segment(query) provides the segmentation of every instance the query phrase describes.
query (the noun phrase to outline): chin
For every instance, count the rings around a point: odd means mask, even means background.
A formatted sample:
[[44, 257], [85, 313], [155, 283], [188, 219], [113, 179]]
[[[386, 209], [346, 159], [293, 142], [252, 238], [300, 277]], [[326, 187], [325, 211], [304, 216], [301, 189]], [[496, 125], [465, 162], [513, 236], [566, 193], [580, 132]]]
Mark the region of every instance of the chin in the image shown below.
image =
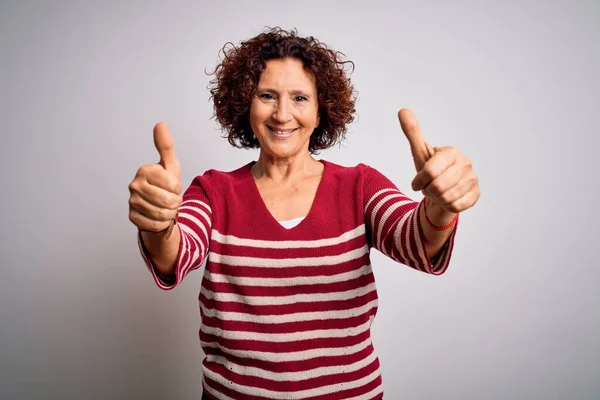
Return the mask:
[[278, 158], [287, 158], [295, 156], [303, 153], [303, 150], [292, 146], [279, 145], [275, 144], [274, 146], [268, 146], [265, 148], [260, 148], [264, 153]]

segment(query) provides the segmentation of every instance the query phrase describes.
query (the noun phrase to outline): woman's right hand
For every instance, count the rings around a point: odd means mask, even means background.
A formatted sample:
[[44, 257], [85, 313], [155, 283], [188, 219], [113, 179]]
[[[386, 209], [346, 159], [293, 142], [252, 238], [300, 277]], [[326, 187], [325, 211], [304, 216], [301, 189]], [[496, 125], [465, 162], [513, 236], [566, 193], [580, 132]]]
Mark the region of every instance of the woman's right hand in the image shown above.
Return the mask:
[[173, 140], [165, 123], [157, 123], [154, 128], [154, 140], [155, 146], [160, 156], [159, 164], [148, 164], [139, 168], [134, 179], [129, 185], [130, 196], [129, 201], [129, 219], [140, 231], [157, 233], [168, 230], [176, 219], [178, 207], [182, 204], [182, 187], [180, 179], [180, 163], [175, 153]]

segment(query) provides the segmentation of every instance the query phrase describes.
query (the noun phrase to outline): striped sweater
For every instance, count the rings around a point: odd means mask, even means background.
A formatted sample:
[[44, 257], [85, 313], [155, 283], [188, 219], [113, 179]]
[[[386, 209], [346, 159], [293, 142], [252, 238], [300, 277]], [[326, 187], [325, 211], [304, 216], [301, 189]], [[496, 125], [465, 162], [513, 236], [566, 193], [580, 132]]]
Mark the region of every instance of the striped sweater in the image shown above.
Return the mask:
[[158, 286], [166, 290], [174, 288], [192, 271], [206, 262], [199, 298], [201, 325], [199, 336], [205, 356], [202, 364], [204, 392], [215, 399], [381, 399], [383, 391], [379, 362], [371, 342], [370, 328], [378, 307], [378, 298], [370, 258], [370, 248], [375, 248], [398, 262], [427, 273], [442, 274], [449, 264], [456, 228], [441, 254], [432, 262], [426, 253], [417, 213], [423, 202], [415, 202], [399, 191], [395, 185], [374, 168], [361, 164], [354, 167], [344, 167], [322, 160], [325, 167], [312, 207], [304, 220], [293, 229], [286, 229], [270, 214], [259, 193], [251, 172], [252, 162], [232, 172], [209, 171], [195, 178], [184, 194], [178, 220], [181, 237], [175, 277], [161, 276], [153, 266], [138, 235], [140, 250]]

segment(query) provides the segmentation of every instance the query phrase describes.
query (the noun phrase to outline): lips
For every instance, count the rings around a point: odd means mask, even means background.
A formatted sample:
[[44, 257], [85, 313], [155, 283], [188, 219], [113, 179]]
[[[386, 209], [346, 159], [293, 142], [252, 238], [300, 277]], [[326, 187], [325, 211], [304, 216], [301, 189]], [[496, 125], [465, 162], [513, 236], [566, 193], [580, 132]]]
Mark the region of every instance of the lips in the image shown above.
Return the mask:
[[284, 138], [291, 136], [293, 132], [294, 132], [299, 129], [298, 128], [286, 129], [277, 129], [270, 126], [267, 126], [270, 132], [272, 132], [275, 136], [279, 137]]

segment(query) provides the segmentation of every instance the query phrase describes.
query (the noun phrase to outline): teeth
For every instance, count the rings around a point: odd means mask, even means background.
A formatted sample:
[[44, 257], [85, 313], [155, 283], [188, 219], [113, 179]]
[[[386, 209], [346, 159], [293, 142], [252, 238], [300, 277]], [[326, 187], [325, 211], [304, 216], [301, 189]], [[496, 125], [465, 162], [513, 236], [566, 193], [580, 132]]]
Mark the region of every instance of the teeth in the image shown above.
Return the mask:
[[275, 134], [284, 135], [291, 133], [294, 131], [295, 131], [295, 129], [285, 130], [276, 130], [272, 128], [270, 128]]

